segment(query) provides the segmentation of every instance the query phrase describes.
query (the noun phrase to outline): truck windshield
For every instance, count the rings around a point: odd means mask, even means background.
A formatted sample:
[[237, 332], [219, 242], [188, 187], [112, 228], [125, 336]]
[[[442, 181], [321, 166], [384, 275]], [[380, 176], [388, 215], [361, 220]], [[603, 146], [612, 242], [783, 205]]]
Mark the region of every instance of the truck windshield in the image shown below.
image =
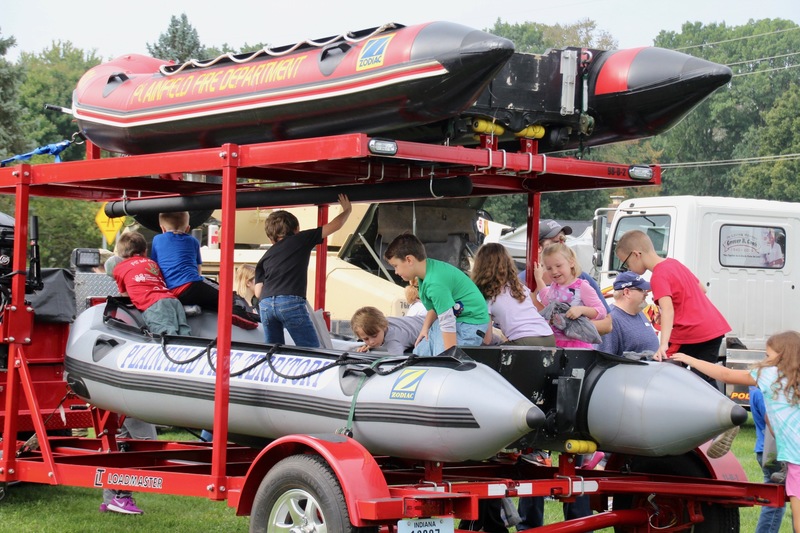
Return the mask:
[[669, 243], [669, 237], [671, 229], [671, 217], [668, 215], [632, 215], [620, 217], [615, 229], [612, 248], [610, 252], [610, 264], [611, 270], [619, 270], [621, 260], [616, 256], [615, 252], [617, 243], [624, 233], [631, 230], [641, 230], [649, 236], [659, 256], [666, 257]]

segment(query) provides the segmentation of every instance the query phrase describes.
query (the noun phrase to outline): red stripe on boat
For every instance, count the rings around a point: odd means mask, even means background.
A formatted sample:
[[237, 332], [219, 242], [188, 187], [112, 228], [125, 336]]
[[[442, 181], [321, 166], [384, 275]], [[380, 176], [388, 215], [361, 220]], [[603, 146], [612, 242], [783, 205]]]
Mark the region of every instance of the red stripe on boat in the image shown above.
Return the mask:
[[622, 50], [614, 51], [603, 65], [598, 75], [595, 90], [595, 96], [613, 93], [620, 93], [625, 92], [629, 89], [628, 84], [628, 76], [631, 65], [635, 57], [644, 47]]

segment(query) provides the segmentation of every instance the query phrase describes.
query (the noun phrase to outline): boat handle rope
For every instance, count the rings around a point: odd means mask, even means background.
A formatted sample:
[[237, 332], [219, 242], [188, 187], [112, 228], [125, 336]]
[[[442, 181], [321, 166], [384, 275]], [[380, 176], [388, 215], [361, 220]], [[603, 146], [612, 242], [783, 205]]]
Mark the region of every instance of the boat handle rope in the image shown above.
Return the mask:
[[[357, 400], [361, 389], [366, 381], [372, 374], [370, 373], [364, 372], [359, 380], [358, 384], [353, 394], [347, 420], [345, 426], [336, 430], [336, 434], [340, 434], [352, 438], [354, 434], [353, 433], [352, 428]], [[377, 358], [369, 367], [370, 370], [374, 370], [375, 373], [379, 372], [376, 367], [386, 358]]]
[[347, 421], [345, 426], [336, 430], [335, 434], [340, 434], [352, 438], [353, 436], [352, 425], [354, 418], [357, 399], [360, 391], [367, 379], [373, 375], [388, 375], [415, 362], [419, 357], [415, 355], [411, 355], [404, 361], [392, 367], [387, 371], [382, 371], [378, 368], [380, 364], [389, 360], [395, 356], [389, 356], [376, 359], [369, 367], [364, 369], [362, 375], [354, 392], [349, 411]]
[[211, 349], [216, 345], [217, 339], [214, 339], [209, 342], [207, 346], [202, 349], [197, 353], [184, 360], [179, 360], [170, 356], [166, 348], [167, 346], [167, 336], [165, 335], [161, 337], [161, 344], [162, 352], [171, 363], [178, 365], [183, 365], [191, 363], [199, 359], [204, 355], [208, 356], [209, 365], [216, 373], [216, 371], [213, 367], [211, 360]]
[[281, 57], [292, 53], [302, 46], [308, 45], [320, 48], [342, 41], [349, 43], [359, 43], [388, 30], [397, 29], [400, 25], [393, 23], [388, 23], [381, 26], [366, 36], [354, 38], [350, 37], [351, 32], [342, 34], [323, 41], [306, 40], [290, 46], [284, 50], [274, 49], [265, 46], [251, 53], [245, 57], [239, 58], [242, 54], [224, 53], [213, 59], [205, 61], [190, 59], [179, 65], [163, 65], [158, 69], [162, 75], [171, 76], [179, 73], [185, 69], [192, 67], [197, 68], [208, 68], [223, 60], [227, 59], [234, 63], [240, 64], [248, 62], [263, 54], [273, 57]]

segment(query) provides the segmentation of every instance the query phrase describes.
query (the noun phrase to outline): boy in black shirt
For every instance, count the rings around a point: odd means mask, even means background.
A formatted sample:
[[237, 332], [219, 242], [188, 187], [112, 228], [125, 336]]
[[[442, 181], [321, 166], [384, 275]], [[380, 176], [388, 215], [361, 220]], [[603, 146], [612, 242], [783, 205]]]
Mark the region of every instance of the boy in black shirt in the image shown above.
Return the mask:
[[260, 260], [256, 268], [254, 293], [259, 300], [259, 310], [267, 344], [285, 343], [284, 328], [289, 332], [296, 346], [319, 347], [319, 343], [307, 309], [306, 296], [308, 267], [311, 253], [315, 247], [330, 235], [342, 227], [351, 213], [351, 205], [347, 196], [340, 194], [338, 199], [343, 211], [324, 226], [300, 232], [298, 219], [289, 212], [281, 210], [271, 213], [265, 223], [265, 233], [273, 244]]

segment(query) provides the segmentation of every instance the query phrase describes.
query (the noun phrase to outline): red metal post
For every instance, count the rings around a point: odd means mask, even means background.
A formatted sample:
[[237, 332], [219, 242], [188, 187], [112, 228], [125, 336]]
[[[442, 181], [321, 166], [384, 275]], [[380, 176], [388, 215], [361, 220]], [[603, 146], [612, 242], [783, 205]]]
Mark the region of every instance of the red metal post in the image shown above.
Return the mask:
[[[12, 269], [14, 273], [11, 278], [11, 301], [3, 310], [2, 322], [4, 337], [1, 342], [8, 344], [8, 368], [6, 374], [6, 414], [3, 433], [6, 437], [2, 442], [3, 457], [0, 461], [0, 480], [15, 480], [15, 475], [16, 436], [18, 424], [20, 394], [28, 392], [21, 380], [21, 376], [27, 374], [20, 371], [20, 366], [26, 364], [22, 345], [30, 342], [32, 323], [32, 313], [27, 311], [25, 303], [25, 293], [27, 262], [27, 246], [29, 194], [31, 175], [31, 168], [29, 164], [22, 164], [15, 168], [12, 174], [16, 182], [15, 222]], [[29, 405], [33, 424], [38, 432], [44, 428], [37, 405]], [[40, 431], [40, 437], [44, 440], [45, 434]]]
[[100, 147], [88, 140], [86, 140], [86, 160], [99, 160], [101, 157], [101, 151]]
[[[530, 289], [535, 289], [534, 270], [533, 266], [539, 260], [538, 253], [538, 236], [540, 213], [540, 207], [541, 193], [537, 191], [529, 193], [527, 211], [527, 225], [528, 233], [526, 237], [526, 270], [525, 283]], [[524, 138], [520, 140], [521, 153], [528, 153], [532, 157], [538, 153], [538, 141]], [[536, 179], [534, 174], [530, 179]]]
[[[327, 238], [317, 247], [316, 260], [315, 299], [314, 309], [325, 309], [325, 295], [327, 272]], [[328, 222], [329, 212], [329, 207], [327, 204], [318, 206], [318, 226], [322, 226]]]
[[534, 264], [539, 261], [538, 252], [538, 241], [540, 213], [540, 207], [541, 193], [537, 192], [528, 194], [527, 219], [527, 223], [528, 233], [526, 237], [527, 244], [526, 261], [526, 285], [533, 290], [536, 284], [534, 277]]
[[217, 368], [215, 389], [213, 444], [211, 472], [210, 497], [218, 500], [226, 498], [227, 482], [226, 470], [230, 383], [230, 358], [233, 296], [233, 253], [235, 241], [236, 185], [240, 157], [239, 146], [232, 144], [225, 144], [218, 156], [224, 160], [222, 170], [222, 226], [220, 230], [220, 285], [218, 309]]

